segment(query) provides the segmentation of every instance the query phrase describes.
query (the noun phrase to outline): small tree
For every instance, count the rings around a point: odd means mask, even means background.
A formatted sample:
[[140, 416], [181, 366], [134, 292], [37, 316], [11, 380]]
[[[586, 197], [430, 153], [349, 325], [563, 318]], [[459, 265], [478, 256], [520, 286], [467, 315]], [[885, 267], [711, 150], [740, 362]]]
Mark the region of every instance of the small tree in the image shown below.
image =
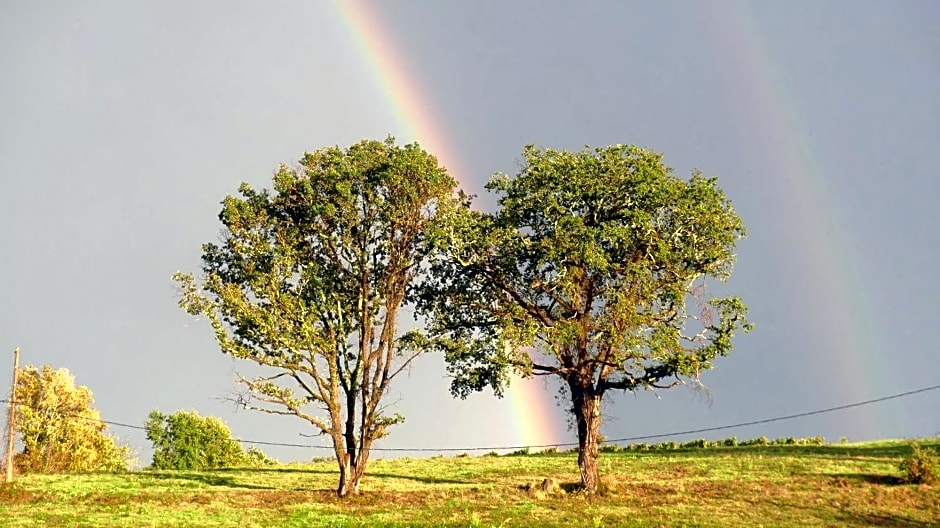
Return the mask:
[[619, 145], [574, 153], [528, 147], [523, 152], [525, 164], [517, 176], [495, 175], [486, 188], [500, 194], [496, 213], [462, 211], [451, 224], [452, 238], [433, 274], [439, 281], [427, 290], [422, 308], [433, 320], [436, 342], [444, 351], [453, 376], [452, 391], [461, 397], [490, 385], [499, 394], [511, 373], [557, 376], [570, 395], [579, 444], [579, 465], [584, 488], [594, 491], [598, 485], [597, 463], [602, 399], [610, 390], [630, 391], [672, 387], [713, 367], [713, 359], [730, 353], [735, 330], [749, 330], [745, 305], [736, 297], [708, 298], [706, 279], [726, 280], [732, 270], [735, 242], [745, 235], [744, 226], [714, 179], [694, 173], [689, 181], [677, 178], [663, 164], [661, 155], [635, 147]]
[[106, 433], [107, 426], [101, 419], [99, 411], [91, 407], [94, 401], [91, 390], [85, 386], [75, 386], [73, 377], [65, 367], [54, 371], [48, 364], [41, 367], [25, 366], [18, 375], [16, 391], [17, 408], [17, 431], [24, 450], [15, 456], [15, 465], [19, 471], [48, 473], [57, 472], [125, 471], [133, 458], [128, 447], [119, 445], [113, 437]]
[[181, 410], [167, 416], [154, 409], [150, 414], [145, 424], [147, 439], [151, 441], [153, 446], [153, 458], [151, 467], [155, 469], [212, 469], [245, 465], [250, 461], [238, 442], [232, 438], [231, 431], [221, 419], [212, 416], [202, 417], [195, 411], [185, 411]]
[[392, 379], [412, 362], [421, 351], [417, 333], [398, 334], [398, 313], [410, 302], [430, 250], [427, 233], [447, 213], [464, 202], [454, 195], [456, 183], [433, 157], [414, 144], [399, 148], [391, 137], [384, 142], [363, 141], [344, 150], [330, 147], [305, 155], [297, 169], [281, 166], [273, 178], [273, 192], [255, 190], [243, 183], [239, 197], [226, 197], [219, 217], [224, 227], [221, 244], [205, 244], [202, 255], [204, 279], [199, 285], [193, 275], [175, 275], [182, 288], [181, 308], [208, 317], [223, 353], [264, 366], [271, 375], [240, 379], [248, 391], [241, 403], [247, 408], [302, 418], [331, 438], [339, 468], [338, 495], [357, 493], [374, 441], [387, 435], [387, 428], [404, 420], [399, 414], [387, 415], [382, 400]]

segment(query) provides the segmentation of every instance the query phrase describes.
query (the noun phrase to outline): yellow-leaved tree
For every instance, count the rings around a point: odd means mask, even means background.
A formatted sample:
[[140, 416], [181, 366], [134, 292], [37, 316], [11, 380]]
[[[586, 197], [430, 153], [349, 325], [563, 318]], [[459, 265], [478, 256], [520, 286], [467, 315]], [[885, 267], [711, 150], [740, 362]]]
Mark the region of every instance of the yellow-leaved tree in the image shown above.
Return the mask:
[[68, 472], [115, 471], [125, 470], [133, 459], [129, 448], [120, 444], [106, 432], [107, 426], [102, 420], [99, 411], [91, 407], [94, 401], [91, 390], [85, 386], [76, 386], [73, 375], [65, 368], [54, 370], [49, 364], [41, 367], [27, 366], [19, 372], [16, 388], [17, 415], [16, 430], [23, 449], [14, 458], [16, 469], [21, 472], [40, 472], [45, 473]]

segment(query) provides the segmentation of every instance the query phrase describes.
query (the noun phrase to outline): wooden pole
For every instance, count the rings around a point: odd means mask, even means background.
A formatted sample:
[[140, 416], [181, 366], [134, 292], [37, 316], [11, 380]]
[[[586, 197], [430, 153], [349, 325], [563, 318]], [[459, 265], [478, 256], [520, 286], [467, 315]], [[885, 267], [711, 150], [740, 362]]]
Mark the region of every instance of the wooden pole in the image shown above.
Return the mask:
[[13, 378], [11, 389], [11, 394], [9, 403], [8, 420], [8, 432], [6, 458], [6, 475], [5, 482], [10, 484], [13, 480], [13, 465], [14, 451], [16, 400], [16, 389], [18, 374], [19, 354], [21, 350], [17, 346], [14, 351]]

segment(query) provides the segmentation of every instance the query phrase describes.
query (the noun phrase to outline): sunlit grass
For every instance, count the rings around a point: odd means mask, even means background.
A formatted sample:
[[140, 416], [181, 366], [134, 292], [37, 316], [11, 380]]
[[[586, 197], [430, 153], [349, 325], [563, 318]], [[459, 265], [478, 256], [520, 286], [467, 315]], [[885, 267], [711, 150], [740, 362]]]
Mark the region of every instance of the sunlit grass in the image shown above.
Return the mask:
[[[333, 462], [210, 471], [140, 471], [121, 474], [23, 475], [13, 487], [0, 488], [0, 526], [481, 526], [871, 526], [940, 526], [940, 486], [901, 485], [898, 463], [912, 451], [908, 442], [888, 442], [815, 446], [762, 446], [603, 453], [600, 459], [602, 490], [597, 496], [574, 492], [538, 498], [525, 489], [549, 476], [573, 491], [579, 479], [574, 453], [491, 457], [480, 456], [374, 460], [362, 484], [362, 495], [340, 500], [333, 495], [338, 473]], [[923, 442], [928, 447], [940, 450], [940, 440]]]

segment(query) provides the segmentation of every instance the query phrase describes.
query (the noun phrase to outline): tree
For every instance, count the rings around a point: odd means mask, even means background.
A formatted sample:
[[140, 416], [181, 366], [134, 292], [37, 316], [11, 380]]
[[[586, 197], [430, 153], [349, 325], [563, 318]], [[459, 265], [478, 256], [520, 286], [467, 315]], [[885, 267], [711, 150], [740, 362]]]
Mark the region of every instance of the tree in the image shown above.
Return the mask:
[[449, 250], [435, 265], [436, 282], [427, 289], [420, 309], [432, 320], [432, 338], [444, 352], [452, 379], [451, 392], [462, 397], [489, 386], [499, 395], [513, 371], [522, 375], [557, 376], [570, 396], [579, 445], [579, 464], [583, 486], [592, 492], [599, 485], [597, 464], [602, 399], [609, 392], [673, 387], [711, 368], [714, 358], [730, 353], [735, 330], [750, 330], [746, 307], [738, 297], [708, 298], [707, 281], [726, 280], [733, 269], [735, 241], [745, 236], [744, 225], [714, 179], [695, 172], [688, 181], [674, 176], [658, 154], [636, 147], [617, 145], [572, 153], [528, 146], [523, 151], [524, 165], [516, 177], [497, 173], [485, 187], [500, 196], [495, 214], [466, 210], [455, 216]]
[[445, 214], [466, 202], [455, 194], [456, 182], [434, 158], [414, 143], [401, 148], [389, 137], [385, 142], [363, 141], [344, 150], [332, 147], [305, 154], [296, 169], [281, 165], [273, 178], [273, 192], [255, 190], [243, 183], [238, 197], [226, 197], [219, 217], [224, 227], [221, 244], [204, 244], [202, 257], [204, 280], [198, 284], [192, 275], [176, 274], [182, 290], [181, 308], [208, 317], [223, 353], [267, 367], [271, 375], [239, 379], [248, 390], [241, 403], [247, 408], [300, 417], [331, 438], [340, 473], [338, 495], [356, 494], [374, 441], [387, 435], [387, 428], [404, 420], [399, 414], [388, 415], [382, 401], [391, 381], [422, 352], [418, 331], [398, 332], [399, 313], [411, 302], [431, 247], [427, 233]]
[[48, 364], [41, 367], [27, 366], [18, 374], [16, 390], [17, 412], [17, 431], [24, 449], [14, 457], [15, 464], [19, 471], [48, 473], [55, 472], [124, 471], [132, 461], [131, 451], [125, 446], [119, 445], [114, 438], [106, 433], [107, 426], [101, 419], [99, 411], [91, 407], [94, 401], [91, 390], [85, 386], [75, 386], [74, 378], [66, 368], [54, 370]]
[[238, 442], [232, 438], [230, 428], [220, 419], [212, 416], [202, 417], [195, 411], [186, 411], [180, 410], [168, 416], [154, 409], [149, 415], [145, 425], [147, 439], [152, 442], [153, 450], [152, 469], [212, 469], [245, 465], [250, 461]]

